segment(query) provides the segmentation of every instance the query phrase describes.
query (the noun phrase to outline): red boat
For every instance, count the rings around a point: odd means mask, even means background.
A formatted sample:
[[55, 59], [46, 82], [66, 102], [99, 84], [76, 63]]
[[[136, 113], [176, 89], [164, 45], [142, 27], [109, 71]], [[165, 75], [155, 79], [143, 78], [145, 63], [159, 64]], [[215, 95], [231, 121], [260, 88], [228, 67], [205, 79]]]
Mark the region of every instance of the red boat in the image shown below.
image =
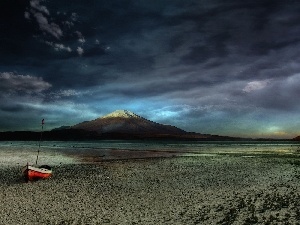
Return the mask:
[[46, 179], [51, 177], [52, 175], [52, 171], [50, 166], [45, 165], [38, 167], [31, 166], [27, 164], [24, 168], [23, 166], [22, 172], [26, 181], [32, 181], [42, 179]]
[[[42, 179], [46, 179], [51, 177], [52, 175], [52, 171], [51, 167], [47, 165], [38, 166], [30, 166], [27, 162], [27, 165], [22, 168], [22, 172], [26, 182], [28, 181], [32, 181]], [[38, 161], [38, 158], [40, 150], [40, 146], [42, 138], [42, 135], [44, 123], [44, 119], [42, 119], [42, 123], [41, 124], [42, 128], [41, 133], [37, 155], [36, 161], [35, 165], [37, 165]]]

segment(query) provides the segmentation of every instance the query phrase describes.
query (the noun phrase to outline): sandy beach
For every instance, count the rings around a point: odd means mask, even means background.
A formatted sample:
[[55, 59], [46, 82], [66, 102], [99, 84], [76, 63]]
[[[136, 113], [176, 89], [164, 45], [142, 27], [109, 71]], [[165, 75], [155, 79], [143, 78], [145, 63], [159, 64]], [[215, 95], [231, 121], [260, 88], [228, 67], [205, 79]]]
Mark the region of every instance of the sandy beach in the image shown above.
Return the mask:
[[270, 156], [262, 157], [243, 157], [230, 155], [216, 155], [161, 157], [140, 159], [130, 159], [89, 162], [83, 162], [68, 160], [53, 166], [54, 175], [51, 179], [25, 183], [20, 174], [21, 165], [12, 166], [2, 165], [0, 169], [0, 206], [0, 224], [28, 224], [32, 225], [49, 224], [129, 224], [182, 224], [186, 225], [203, 224], [300, 224], [300, 158]]

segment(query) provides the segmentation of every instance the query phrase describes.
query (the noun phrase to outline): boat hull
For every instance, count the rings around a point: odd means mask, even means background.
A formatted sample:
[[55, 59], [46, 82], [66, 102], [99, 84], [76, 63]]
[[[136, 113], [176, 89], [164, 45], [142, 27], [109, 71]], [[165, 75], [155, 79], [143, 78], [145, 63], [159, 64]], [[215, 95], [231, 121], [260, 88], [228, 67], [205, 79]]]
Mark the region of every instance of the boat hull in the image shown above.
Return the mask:
[[51, 177], [52, 175], [52, 170], [48, 168], [50, 168], [51, 167], [45, 168], [37, 167], [26, 165], [27, 166], [23, 167], [22, 172], [26, 181], [33, 181], [41, 179], [47, 179]]

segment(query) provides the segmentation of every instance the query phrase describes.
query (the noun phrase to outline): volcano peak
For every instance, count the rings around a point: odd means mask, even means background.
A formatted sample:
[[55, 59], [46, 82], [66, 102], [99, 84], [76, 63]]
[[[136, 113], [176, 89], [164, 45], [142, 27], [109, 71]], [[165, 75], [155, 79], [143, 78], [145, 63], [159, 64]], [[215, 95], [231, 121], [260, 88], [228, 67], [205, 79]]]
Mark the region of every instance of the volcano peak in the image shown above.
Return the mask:
[[130, 111], [126, 110], [117, 110], [104, 116], [101, 118], [140, 118], [139, 116]]

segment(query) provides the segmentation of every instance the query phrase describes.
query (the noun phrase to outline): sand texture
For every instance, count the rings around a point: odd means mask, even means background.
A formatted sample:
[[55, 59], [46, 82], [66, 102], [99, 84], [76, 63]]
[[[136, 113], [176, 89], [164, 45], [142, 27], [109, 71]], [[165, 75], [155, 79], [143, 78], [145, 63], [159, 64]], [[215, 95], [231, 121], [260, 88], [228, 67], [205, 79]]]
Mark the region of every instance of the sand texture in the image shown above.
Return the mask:
[[24, 183], [20, 176], [20, 167], [12, 167], [2, 166], [0, 170], [1, 187], [0, 198], [0, 224], [28, 224], [32, 225], [51, 224], [129, 224], [173, 224], [191, 225], [196, 224], [237, 224], [300, 224], [300, 164], [298, 159], [269, 157], [259, 158], [247, 158], [232, 156], [204, 156], [200, 157], [183, 157], [111, 161], [94, 164], [73, 164], [57, 165], [53, 167], [54, 175], [51, 179], [34, 182]]

